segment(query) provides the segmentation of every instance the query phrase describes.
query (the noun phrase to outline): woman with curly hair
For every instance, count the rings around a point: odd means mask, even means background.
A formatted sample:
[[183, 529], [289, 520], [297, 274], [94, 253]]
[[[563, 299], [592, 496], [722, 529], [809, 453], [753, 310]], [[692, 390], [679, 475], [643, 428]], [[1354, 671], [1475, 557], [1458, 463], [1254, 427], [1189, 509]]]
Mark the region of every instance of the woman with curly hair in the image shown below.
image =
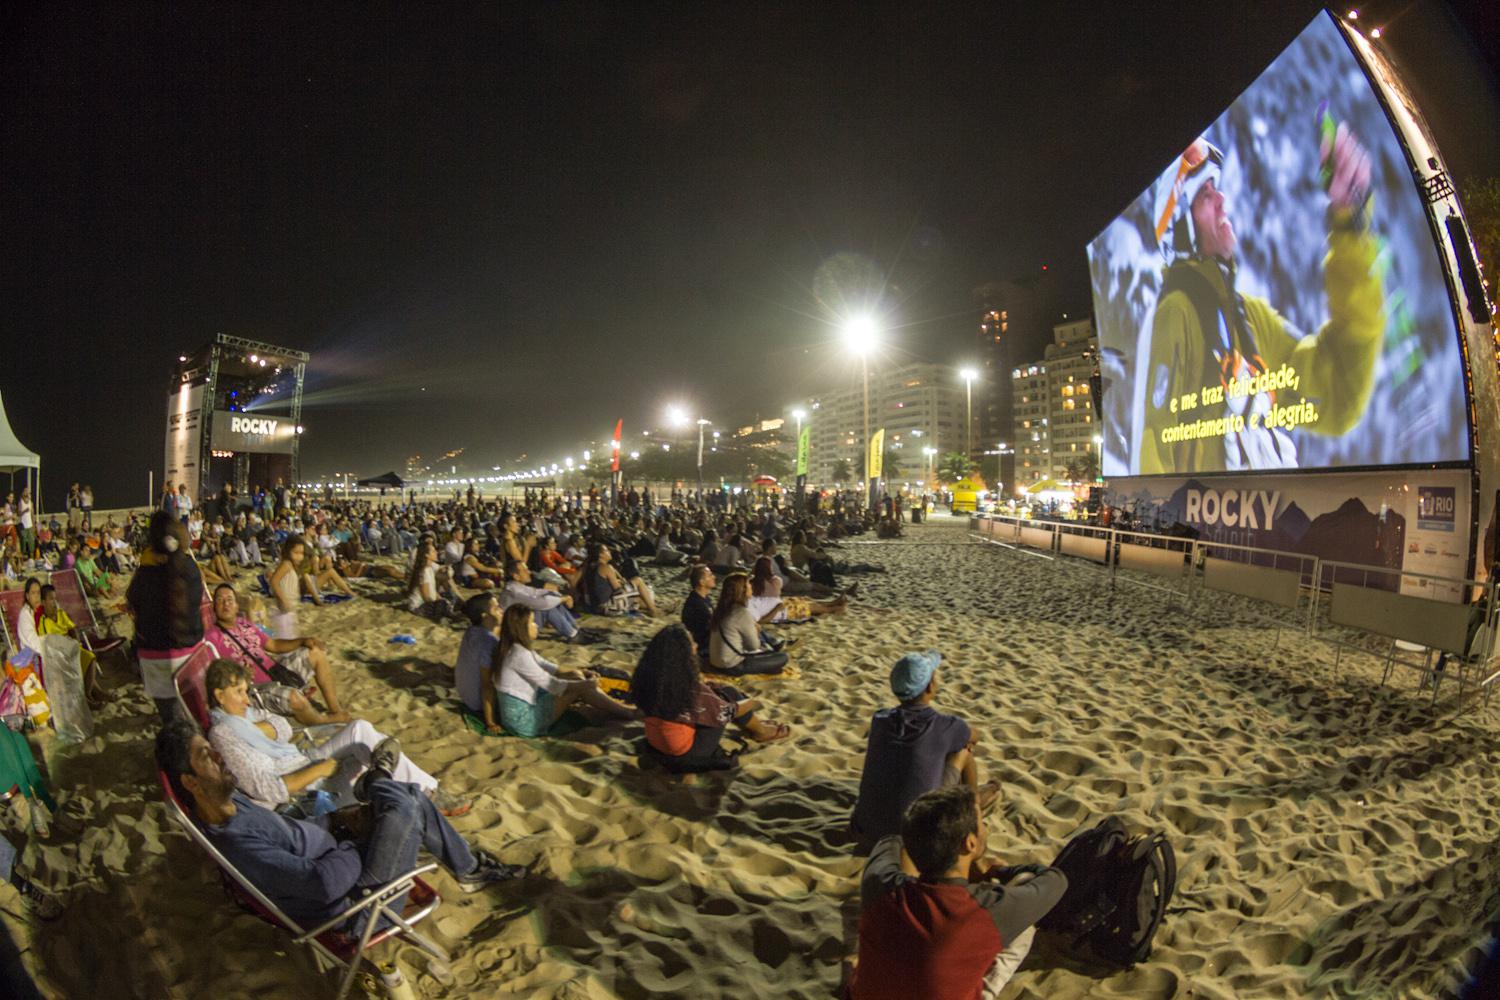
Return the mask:
[[699, 660], [693, 639], [682, 625], [669, 625], [654, 636], [643, 653], [631, 679], [631, 698], [643, 714], [647, 743], [667, 768], [679, 773], [712, 769], [724, 758], [716, 753], [726, 728], [732, 722], [756, 742], [769, 743], [786, 740], [791, 734], [788, 725], [755, 717], [762, 704], [730, 686], [703, 682], [698, 666]]

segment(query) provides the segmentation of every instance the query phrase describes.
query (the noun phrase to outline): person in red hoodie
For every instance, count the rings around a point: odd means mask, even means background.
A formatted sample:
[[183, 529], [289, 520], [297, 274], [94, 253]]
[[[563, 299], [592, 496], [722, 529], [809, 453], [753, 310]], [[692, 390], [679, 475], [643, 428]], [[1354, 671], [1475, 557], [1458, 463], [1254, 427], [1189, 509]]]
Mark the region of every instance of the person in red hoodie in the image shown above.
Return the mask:
[[865, 867], [861, 885], [858, 962], [846, 992], [847, 1000], [989, 1000], [999, 994], [1031, 947], [1035, 924], [1060, 901], [1067, 888], [1066, 876], [1055, 868], [1033, 865], [984, 868], [982, 863], [988, 831], [972, 788], [963, 784], [943, 787], [920, 796], [905, 812], [901, 830], [878, 841]]

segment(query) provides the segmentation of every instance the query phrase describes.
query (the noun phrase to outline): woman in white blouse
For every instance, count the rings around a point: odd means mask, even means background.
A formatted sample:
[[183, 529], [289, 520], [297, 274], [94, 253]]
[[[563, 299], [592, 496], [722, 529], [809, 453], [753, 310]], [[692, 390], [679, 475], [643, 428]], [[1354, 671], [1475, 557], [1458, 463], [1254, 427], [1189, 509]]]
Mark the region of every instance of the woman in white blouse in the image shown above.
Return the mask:
[[524, 604], [514, 604], [504, 611], [500, 641], [494, 656], [495, 695], [503, 728], [520, 736], [543, 736], [564, 711], [580, 702], [599, 710], [607, 716], [623, 719], [639, 718], [639, 713], [599, 690], [595, 673], [588, 671], [562, 670], [536, 653], [531, 645], [538, 635], [534, 612]]

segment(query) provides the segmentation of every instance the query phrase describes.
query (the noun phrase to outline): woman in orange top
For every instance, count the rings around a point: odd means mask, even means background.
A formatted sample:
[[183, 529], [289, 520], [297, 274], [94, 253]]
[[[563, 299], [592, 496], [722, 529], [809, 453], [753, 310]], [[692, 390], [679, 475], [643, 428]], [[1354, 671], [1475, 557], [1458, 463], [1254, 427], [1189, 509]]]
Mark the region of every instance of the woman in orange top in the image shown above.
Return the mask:
[[568, 558], [557, 550], [557, 544], [554, 538], [547, 536], [540, 543], [541, 547], [540, 559], [544, 568], [552, 569], [566, 579], [570, 579], [579, 571]]
[[755, 717], [762, 704], [727, 685], [704, 683], [699, 672], [697, 651], [690, 635], [681, 625], [670, 625], [656, 634], [644, 651], [631, 680], [632, 701], [643, 714], [647, 743], [667, 768], [678, 773], [722, 769], [730, 766], [729, 759], [718, 750], [725, 730], [732, 721], [752, 739], [765, 744], [788, 739], [791, 730], [784, 724]]

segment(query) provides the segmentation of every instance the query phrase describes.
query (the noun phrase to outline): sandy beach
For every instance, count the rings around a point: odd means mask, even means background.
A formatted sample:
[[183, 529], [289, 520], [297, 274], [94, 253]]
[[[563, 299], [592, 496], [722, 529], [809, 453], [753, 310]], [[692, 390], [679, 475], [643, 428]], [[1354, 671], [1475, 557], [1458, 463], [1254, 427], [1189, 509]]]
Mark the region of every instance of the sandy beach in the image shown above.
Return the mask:
[[[1481, 942], [1500, 867], [1500, 743], [1494, 735], [1499, 703], [1458, 715], [1417, 695], [1413, 674], [1381, 689], [1379, 661], [1346, 654], [1335, 682], [1333, 646], [1293, 633], [1274, 635], [1241, 608], [1217, 599], [1184, 610], [1160, 594], [1123, 585], [1111, 592], [1098, 566], [1045, 560], [975, 541], [962, 520], [941, 515], [896, 541], [848, 544], [843, 556], [884, 564], [846, 615], [789, 628], [800, 678], [743, 684], [795, 728], [793, 740], [747, 753], [739, 773], [681, 784], [635, 765], [639, 724], [585, 729], [568, 740], [480, 737], [463, 727], [448, 678], [461, 633], [395, 609], [396, 584], [359, 580], [359, 600], [301, 612], [302, 628], [328, 642], [351, 710], [402, 741], [407, 754], [476, 806], [455, 826], [505, 859], [532, 867], [523, 883], [467, 897], [442, 873], [434, 879], [446, 902], [430, 926], [454, 955], [449, 983], [439, 982], [415, 948], [398, 955], [421, 997], [639, 998], [647, 996], [825, 998], [839, 985], [859, 867], [842, 834], [856, 794], [869, 715], [892, 701], [885, 676], [901, 652], [934, 646], [945, 654], [938, 708], [964, 715], [980, 733], [980, 768], [1004, 786], [990, 821], [990, 850], [1010, 862], [1049, 861], [1069, 833], [1108, 814], [1168, 832], [1181, 865], [1178, 894], [1148, 963], [1098, 980], [1037, 949], [1002, 995], [1008, 998], [1140, 997], [1144, 998], [1443, 997]], [[95, 738], [72, 748], [42, 740], [59, 810], [49, 842], [28, 844], [23, 857], [69, 905], [59, 922], [31, 927], [11, 894], [2, 914], [40, 985], [62, 997], [331, 997], [333, 979], [313, 983], [309, 955], [226, 900], [215, 871], [166, 817], [150, 761], [156, 719], [138, 685], [117, 670], [110, 679], [118, 699], [99, 716]], [[564, 665], [631, 666], [659, 621], [615, 619], [607, 643], [583, 648], [542, 641], [540, 652]], [[680, 604], [686, 585], [655, 570], [664, 597]], [[415, 647], [388, 643], [402, 631], [416, 636]]]

